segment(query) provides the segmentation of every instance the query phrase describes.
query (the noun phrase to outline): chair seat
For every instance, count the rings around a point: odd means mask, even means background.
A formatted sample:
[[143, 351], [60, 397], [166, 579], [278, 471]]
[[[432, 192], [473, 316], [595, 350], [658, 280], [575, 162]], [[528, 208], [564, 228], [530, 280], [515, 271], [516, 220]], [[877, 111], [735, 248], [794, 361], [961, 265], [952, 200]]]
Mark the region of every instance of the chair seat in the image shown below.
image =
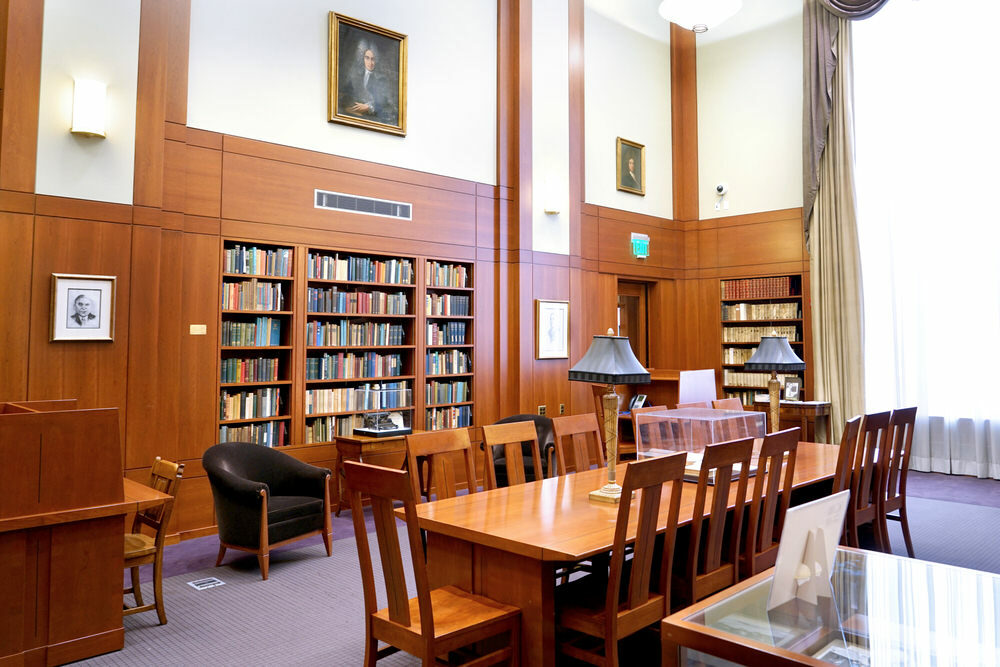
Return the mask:
[[323, 499], [319, 498], [303, 496], [269, 496], [268, 501], [268, 524], [274, 524], [308, 515], [323, 514]]
[[[559, 626], [585, 633], [592, 636], [602, 637], [605, 631], [607, 610], [606, 603], [607, 579], [601, 576], [591, 574], [557, 587], [556, 600], [556, 607], [559, 611]], [[663, 596], [651, 591], [648, 600], [643, 606], [646, 611], [629, 620], [627, 631], [631, 633], [637, 629], [653, 623], [668, 614]], [[622, 612], [628, 609], [627, 597], [628, 593], [626, 586], [631, 575], [623, 577], [619, 597], [618, 611]], [[631, 569], [629, 560], [625, 565], [626, 572]]]
[[124, 556], [126, 560], [138, 558], [151, 555], [156, 552], [155, 540], [155, 536], [148, 535], [140, 533], [129, 533], [124, 536]]
[[[435, 640], [442, 640], [472, 627], [517, 616], [521, 613], [518, 608], [467, 592], [453, 586], [444, 586], [430, 591]], [[406, 630], [417, 635], [421, 633], [419, 599], [415, 597], [409, 600], [409, 610], [412, 625]], [[389, 620], [388, 608], [384, 608], [373, 614], [373, 622], [395, 628], [401, 627]]]

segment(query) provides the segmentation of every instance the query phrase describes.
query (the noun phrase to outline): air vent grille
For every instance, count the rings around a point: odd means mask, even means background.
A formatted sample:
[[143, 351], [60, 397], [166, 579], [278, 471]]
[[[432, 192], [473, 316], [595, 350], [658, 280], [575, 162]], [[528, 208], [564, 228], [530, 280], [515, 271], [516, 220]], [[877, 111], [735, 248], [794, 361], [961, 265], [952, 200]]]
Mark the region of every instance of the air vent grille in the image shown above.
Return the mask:
[[315, 208], [341, 211], [392, 218], [402, 220], [412, 220], [412, 205], [408, 203], [352, 195], [316, 189], [315, 194]]

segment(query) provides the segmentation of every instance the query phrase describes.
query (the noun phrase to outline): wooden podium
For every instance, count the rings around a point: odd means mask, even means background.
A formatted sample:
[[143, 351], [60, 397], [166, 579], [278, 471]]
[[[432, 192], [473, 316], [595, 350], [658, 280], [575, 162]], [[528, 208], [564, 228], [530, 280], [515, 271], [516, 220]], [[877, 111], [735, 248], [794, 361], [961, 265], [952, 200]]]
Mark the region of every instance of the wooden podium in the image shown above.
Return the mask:
[[124, 516], [134, 504], [124, 503], [118, 408], [76, 410], [76, 400], [0, 403], [0, 577], [0, 665], [59, 665], [124, 647], [122, 614]]

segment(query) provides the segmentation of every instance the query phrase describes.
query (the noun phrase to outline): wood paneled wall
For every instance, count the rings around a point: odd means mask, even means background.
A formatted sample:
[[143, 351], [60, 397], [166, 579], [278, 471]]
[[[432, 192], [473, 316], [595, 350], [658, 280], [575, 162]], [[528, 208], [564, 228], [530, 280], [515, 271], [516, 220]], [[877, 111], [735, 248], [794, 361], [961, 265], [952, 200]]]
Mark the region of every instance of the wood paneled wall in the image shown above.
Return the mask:
[[[583, 65], [581, 57], [570, 57], [570, 133], [577, 169], [571, 175], [571, 254], [566, 256], [531, 251], [531, 0], [498, 1], [498, 185], [475, 183], [185, 127], [189, 2], [142, 1], [135, 184], [132, 206], [33, 195], [42, 4], [21, 0], [0, 0], [6, 40], [0, 71], [4, 83], [0, 111], [0, 263], [0, 305], [8, 315], [0, 324], [0, 401], [76, 397], [81, 407], [120, 407], [126, 475], [142, 480], [155, 455], [186, 462], [186, 477], [174, 515], [174, 528], [187, 537], [206, 533], [214, 522], [209, 489], [200, 464], [201, 453], [216, 441], [220, 252], [223, 238], [434, 256], [475, 262], [475, 349], [476, 425], [545, 405], [549, 415], [592, 410], [589, 387], [567, 381], [567, 370], [589, 347], [592, 336], [615, 324], [618, 279], [645, 281], [649, 294], [650, 365], [662, 368], [719, 367], [718, 278], [808, 271], [799, 209], [704, 221], [674, 221], [587, 204], [583, 186]], [[110, 343], [48, 342], [52, 272], [117, 275], [116, 339]], [[569, 360], [534, 360], [534, 299], [569, 299], [571, 316]], [[413, 221], [398, 222], [314, 209], [313, 188], [413, 202]], [[571, 0], [571, 53], [582, 54], [582, 0]], [[642, 261], [630, 256], [629, 233], [635, 231], [650, 235], [652, 256]], [[206, 335], [191, 335], [193, 324], [205, 325]], [[322, 463], [330, 449], [312, 454]]]

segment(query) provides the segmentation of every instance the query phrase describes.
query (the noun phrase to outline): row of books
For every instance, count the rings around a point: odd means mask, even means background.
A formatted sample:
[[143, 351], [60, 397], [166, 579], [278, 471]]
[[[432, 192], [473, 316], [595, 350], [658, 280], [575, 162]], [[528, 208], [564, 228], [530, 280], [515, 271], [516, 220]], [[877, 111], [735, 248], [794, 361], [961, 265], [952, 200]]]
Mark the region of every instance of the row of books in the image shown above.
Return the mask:
[[787, 337], [790, 342], [794, 342], [799, 340], [799, 335], [797, 327], [793, 325], [788, 325], [784, 326], [755, 326], [723, 327], [723, 343], [742, 342], [758, 343], [762, 336], [769, 336], [774, 335]]
[[315, 389], [306, 391], [306, 415], [323, 413], [388, 409], [411, 406], [411, 390], [405, 381], [379, 384], [367, 384], [355, 387], [348, 387], [333, 389]]
[[265, 249], [252, 246], [248, 247], [237, 244], [233, 247], [224, 249], [223, 272], [236, 274], [261, 275], [280, 277], [289, 277], [291, 273], [292, 250], [289, 248]]
[[278, 358], [258, 357], [256, 358], [225, 358], [221, 360], [221, 383], [255, 382], [278, 381], [279, 363]]
[[260, 281], [255, 278], [248, 281], [234, 282], [223, 282], [222, 289], [222, 309], [227, 310], [272, 311], [280, 311], [284, 309], [284, 298], [281, 282]]
[[448, 350], [446, 351], [435, 351], [427, 353], [425, 363], [425, 372], [429, 375], [435, 375], [465, 373], [471, 372], [471, 360], [469, 355], [465, 352], [461, 350]]
[[456, 407], [437, 408], [433, 408], [426, 410], [425, 419], [425, 428], [429, 430], [436, 430], [452, 428], [467, 427], [472, 425], [472, 406], [454, 406]]
[[314, 346], [361, 346], [384, 345], [405, 345], [405, 331], [403, 325], [371, 322], [356, 323], [344, 319], [336, 322], [329, 322], [311, 321], [307, 323], [307, 345]]
[[758, 391], [754, 389], [749, 389], [747, 390], [730, 390], [725, 393], [725, 397], [728, 398], [734, 397], [739, 399], [745, 408], [752, 408], [756, 397], [758, 393]]
[[403, 362], [400, 354], [381, 354], [373, 352], [361, 353], [342, 353], [326, 354], [316, 357], [307, 357], [306, 362], [306, 380], [346, 379], [372, 377], [379, 377], [398, 376], [403, 374]]
[[466, 322], [457, 321], [444, 323], [432, 322], [428, 322], [426, 332], [426, 345], [457, 345], [466, 344]]
[[427, 294], [425, 298], [425, 315], [438, 316], [446, 316], [450, 315], [461, 316], [466, 316], [470, 315], [470, 297], [466, 295], [436, 294]]
[[723, 348], [723, 364], [728, 364], [732, 365], [739, 364], [745, 364], [756, 351], [756, 348]]
[[281, 345], [281, 320], [269, 317], [258, 317], [252, 322], [246, 322], [223, 320], [221, 328], [221, 345], [226, 346], [247, 346], [264, 347]]
[[363, 415], [347, 415], [345, 416], [332, 416], [320, 417], [307, 421], [305, 428], [305, 440], [306, 444], [326, 442], [332, 441], [335, 437], [352, 435], [354, 428], [363, 426]]
[[465, 381], [449, 382], [440, 382], [434, 381], [425, 384], [425, 400], [428, 405], [439, 404], [445, 404], [465, 402], [470, 400], [469, 383]]
[[288, 443], [287, 422], [283, 421], [273, 421], [254, 424], [236, 426], [230, 425], [221, 425], [219, 431], [219, 442], [248, 442], [270, 447], [284, 446]]
[[429, 261], [427, 264], [426, 279], [426, 285], [431, 286], [460, 287], [467, 287], [468, 277], [468, 271], [466, 266], [453, 264], [443, 264], [436, 261]]
[[328, 255], [308, 253], [307, 260], [307, 274], [309, 278], [318, 279], [400, 284], [414, 284], [414, 275], [412, 262], [408, 259], [399, 259], [379, 260], [364, 256], [356, 256], [336, 254], [332, 256]]
[[379, 291], [364, 292], [360, 291], [348, 292], [339, 290], [335, 287], [326, 289], [309, 287], [307, 291], [307, 311], [312, 312], [354, 314], [408, 314], [408, 300], [404, 291], [392, 294]]
[[[734, 371], [723, 369], [723, 385], [728, 386], [766, 389], [770, 378], [770, 373], [764, 372], [756, 372]], [[777, 376], [783, 387], [786, 378], [799, 378], [794, 374], [783, 374], [779, 373]]]
[[220, 395], [220, 420], [247, 419], [271, 417], [280, 415], [281, 405], [281, 387], [265, 387], [250, 391], [230, 392], [223, 390]]
[[800, 306], [798, 302], [788, 302], [786, 303], [742, 303], [729, 305], [722, 304], [721, 321], [764, 320], [797, 319], [801, 317]]
[[773, 277], [754, 278], [733, 280], [721, 280], [721, 295], [723, 300], [759, 298], [779, 298], [799, 295], [793, 293], [793, 288], [790, 275]]

